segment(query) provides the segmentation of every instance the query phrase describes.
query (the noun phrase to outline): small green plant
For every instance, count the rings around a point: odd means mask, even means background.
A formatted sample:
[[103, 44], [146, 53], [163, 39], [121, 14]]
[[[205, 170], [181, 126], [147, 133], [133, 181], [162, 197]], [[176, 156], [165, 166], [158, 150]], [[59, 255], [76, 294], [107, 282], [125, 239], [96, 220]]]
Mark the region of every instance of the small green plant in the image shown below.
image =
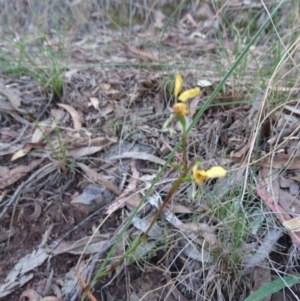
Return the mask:
[[51, 92], [56, 96], [60, 96], [62, 94], [64, 74], [66, 67], [64, 63], [65, 57], [65, 51], [63, 45], [51, 45], [46, 34], [42, 34], [41, 36], [33, 40], [27, 40], [23, 38], [17, 41], [6, 41], [11, 49], [0, 52], [0, 71], [7, 74], [21, 75], [25, 75], [35, 79], [39, 82], [42, 88]]
[[55, 124], [54, 130], [59, 146], [58, 151], [50, 140], [49, 136], [44, 132], [41, 126], [37, 123], [36, 124], [37, 128], [40, 130], [43, 135], [43, 136], [51, 151], [54, 159], [57, 161], [59, 166], [65, 174], [67, 172], [67, 168], [73, 171], [75, 167], [75, 163], [73, 159], [69, 158], [67, 153], [68, 149], [68, 144], [62, 139], [61, 134], [61, 133], [58, 126], [56, 125]]
[[181, 124], [182, 128], [181, 135], [182, 150], [183, 156], [183, 161], [182, 165], [177, 165], [176, 169], [182, 172], [181, 174], [171, 187], [162, 204], [157, 211], [145, 232], [133, 241], [122, 257], [114, 264], [105, 269], [105, 267], [100, 267], [99, 271], [96, 274], [94, 281], [103, 277], [118, 269], [118, 268], [124, 261], [126, 259], [130, 258], [128, 262], [132, 262], [133, 254], [135, 254], [137, 249], [146, 241], [148, 233], [162, 213], [164, 209], [179, 187], [184, 182], [195, 182], [200, 186], [204, 184], [205, 181], [215, 178], [221, 178], [226, 176], [227, 172], [222, 166], [214, 166], [207, 170], [201, 169], [202, 165], [200, 160], [197, 160], [188, 165], [186, 143], [187, 136], [186, 121], [185, 116], [189, 114], [187, 103], [188, 100], [197, 96], [200, 92], [200, 88], [198, 87], [191, 89], [182, 92], [183, 80], [181, 74], [177, 73], [175, 81], [174, 93], [175, 103], [173, 107], [173, 113], [167, 122], [169, 124], [174, 119], [178, 120]]

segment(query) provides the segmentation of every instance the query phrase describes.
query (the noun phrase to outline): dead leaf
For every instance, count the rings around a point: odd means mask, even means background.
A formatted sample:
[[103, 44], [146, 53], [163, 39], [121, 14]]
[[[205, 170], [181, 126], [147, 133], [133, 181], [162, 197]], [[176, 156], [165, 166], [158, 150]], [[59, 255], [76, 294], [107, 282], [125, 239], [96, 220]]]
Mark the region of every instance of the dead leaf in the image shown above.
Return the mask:
[[[263, 286], [271, 282], [272, 281], [271, 274], [271, 268], [270, 268], [268, 260], [265, 258], [263, 264], [258, 265], [254, 267], [252, 279], [253, 279], [253, 286], [251, 290], [251, 292], [255, 292], [256, 291]], [[267, 301], [271, 300], [272, 294], [270, 294], [270, 295], [259, 300], [263, 301]]]
[[[23, 146], [23, 144], [8, 144], [0, 143], [0, 156], [4, 156], [5, 155], [14, 153], [21, 149]], [[0, 110], [1, 112], [1, 107]]]
[[[9, 114], [16, 120], [21, 123], [25, 125], [27, 125], [30, 123], [25, 119], [20, 116], [20, 115], [15, 113], [15, 108], [8, 102], [1, 98], [0, 99], [0, 112], [4, 112]], [[24, 110], [18, 109], [19, 112], [24, 113], [26, 113], [22, 111]]]
[[210, 81], [202, 79], [203, 80], [199, 80], [197, 81], [197, 85], [201, 87], [202, 88], [209, 87], [213, 85]]
[[109, 203], [111, 203], [115, 196], [114, 195], [111, 191], [102, 186], [93, 184], [88, 184], [90, 185], [86, 186], [81, 194], [75, 196], [71, 202], [71, 205], [75, 207], [81, 211], [86, 214], [92, 212], [93, 212], [106, 205]]
[[[126, 188], [118, 198], [110, 205], [106, 211], [106, 214], [110, 214], [117, 210], [117, 209], [122, 208], [125, 204], [126, 203], [132, 204], [132, 202], [128, 201], [133, 197], [131, 196], [128, 197], [128, 194], [131, 192], [135, 193], [138, 179], [139, 177], [139, 173], [136, 168], [134, 164], [133, 163], [131, 167], [132, 175], [132, 176], [128, 185]], [[140, 198], [136, 195], [134, 195], [138, 197], [139, 198], [135, 198], [135, 201], [140, 200]]]
[[0, 99], [0, 108], [1, 112], [7, 112], [14, 111], [14, 107], [11, 105], [12, 104], [8, 102], [1, 98]]
[[289, 220], [283, 222], [282, 225], [287, 229], [291, 231], [299, 231], [300, 229], [300, 216], [296, 216], [298, 217], [295, 217]]
[[0, 93], [4, 94], [9, 100], [14, 109], [18, 111], [19, 106], [20, 108], [21, 103], [21, 99], [13, 90], [8, 88], [3, 84], [0, 81]]
[[21, 295], [19, 299], [19, 301], [21, 301], [25, 300], [26, 297], [27, 299], [28, 297], [29, 301], [41, 301], [42, 299], [42, 298], [36, 291], [32, 289], [27, 289], [29, 290], [24, 291]]
[[151, 161], [152, 162], [162, 165], [163, 165], [167, 162], [165, 160], [161, 159], [154, 155], [146, 153], [131, 151], [133, 152], [124, 152], [124, 153], [108, 158], [111, 160], [126, 158], [127, 158]]
[[54, 129], [56, 125], [55, 120], [54, 122], [53, 118], [49, 118], [40, 122], [36, 128], [32, 136], [31, 141], [31, 142], [36, 143], [41, 141], [47, 136], [54, 131]]
[[300, 180], [300, 175], [295, 175], [297, 176], [291, 176], [290, 179], [291, 179], [298, 182], [299, 184]]
[[63, 120], [68, 114], [63, 111], [64, 110], [56, 109], [52, 108], [51, 111], [51, 116], [56, 120], [54, 121], [59, 122]]
[[188, 208], [185, 206], [172, 203], [168, 206], [168, 207], [171, 212], [174, 213], [182, 213], [186, 214], [187, 213], [191, 213], [195, 211], [192, 211]]
[[32, 146], [30, 145], [26, 145], [25, 147], [19, 150], [12, 156], [11, 160], [12, 162], [27, 155], [30, 151], [32, 148]]
[[159, 62], [159, 60], [158, 56], [154, 55], [144, 51], [140, 50], [135, 47], [128, 45], [130, 44], [124, 43], [120, 43], [127, 47], [128, 50], [134, 54], [141, 58], [148, 59], [152, 61]]
[[41, 160], [34, 160], [28, 165], [20, 165], [13, 169], [9, 171], [9, 173], [4, 177], [0, 178], [0, 189], [3, 189], [13, 184], [19, 180], [36, 167], [41, 163]]
[[285, 128], [282, 130], [277, 134], [271, 138], [267, 141], [268, 144], [273, 145], [275, 142], [280, 143], [283, 139], [283, 138], [288, 136], [292, 133], [297, 130], [297, 129], [300, 125], [300, 122], [298, 121], [297, 121], [288, 128]]
[[58, 103], [57, 105], [65, 109], [71, 115], [74, 125], [74, 129], [76, 130], [80, 130], [82, 128], [81, 119], [79, 113], [72, 107], [70, 105]]
[[[151, 222], [145, 219], [140, 219], [139, 217], [135, 216], [132, 221], [133, 224], [136, 228], [145, 233], [147, 230]], [[162, 228], [155, 222], [152, 227], [148, 233], [148, 236], [152, 238], [153, 239], [159, 239], [163, 237], [164, 233]]]
[[40, 217], [42, 210], [42, 208], [39, 202], [37, 201], [35, 201], [35, 202], [23, 205], [22, 207], [29, 206], [34, 206], [34, 212], [32, 214], [28, 215], [27, 216], [24, 212], [23, 216], [26, 221], [32, 221], [36, 220]]
[[262, 264], [265, 258], [268, 258], [268, 256], [274, 249], [274, 247], [278, 240], [283, 234], [282, 231], [280, 231], [276, 229], [269, 229], [265, 236], [261, 242], [259, 247], [257, 249], [254, 254], [250, 253], [252, 255], [248, 256], [245, 256], [242, 260], [244, 265], [250, 268], [252, 268], [258, 265]]
[[82, 163], [77, 162], [76, 164], [87, 174], [87, 176], [97, 183], [105, 187], [119, 196], [121, 194], [117, 187], [112, 183], [107, 180], [101, 176], [95, 171], [89, 167]]
[[[40, 142], [43, 140], [53, 132], [56, 126], [56, 121], [52, 118], [47, 118], [39, 123], [36, 127], [36, 128], [31, 138], [31, 144], [27, 143], [23, 148], [19, 150], [12, 156], [11, 161], [14, 161], [18, 159], [23, 157], [29, 153], [35, 144]], [[63, 116], [59, 115], [56, 117], [63, 118], [61, 117]], [[52, 111], [56, 113], [58, 112]], [[55, 110], [58, 111], [60, 110]]]
[[114, 111], [114, 106], [111, 104], [107, 104], [105, 107], [101, 108], [101, 116], [104, 117]]
[[297, 197], [292, 195], [288, 192], [280, 188], [279, 182], [279, 178], [276, 178], [271, 181], [271, 177], [269, 177], [265, 180], [270, 182], [268, 186], [272, 186], [273, 195], [277, 202], [278, 203], [282, 206], [285, 211], [291, 215], [300, 213], [300, 201]]
[[166, 18], [164, 14], [159, 10], [155, 10], [154, 15], [154, 22], [153, 24], [154, 28], [158, 28], [159, 29], [163, 28], [164, 24], [163, 20]]
[[[218, 240], [215, 232], [213, 228], [207, 224], [203, 223], [186, 223], [186, 224], [179, 220], [179, 218], [172, 213], [168, 208], [164, 208], [163, 212], [167, 221], [171, 223], [173, 226], [182, 231], [188, 236], [192, 235], [193, 237], [194, 233], [199, 233], [207, 242], [210, 246], [211, 248], [215, 248], [218, 244]], [[149, 203], [150, 203], [158, 209], [161, 205], [157, 197], [153, 197], [149, 198]]]
[[[22, 286], [27, 282], [33, 277], [33, 273], [27, 273], [35, 269], [45, 262], [49, 256], [44, 249], [39, 248], [31, 253], [26, 255], [19, 260], [11, 270], [4, 281], [4, 283], [0, 284], [0, 297], [3, 297], [9, 294], [13, 291]], [[39, 300], [43, 301], [43, 299]]]
[[197, 111], [199, 109], [197, 108], [200, 101], [200, 96], [196, 96], [198, 97], [193, 98], [191, 102], [190, 103], [190, 116], [192, 116], [193, 117]]
[[[288, 214], [286, 212], [281, 206], [281, 205], [277, 203], [274, 199], [263, 190], [261, 189], [257, 189], [257, 193], [258, 195], [275, 215], [279, 221], [283, 224], [285, 222], [290, 220], [291, 216]], [[298, 246], [298, 250], [300, 250], [300, 232], [290, 232], [290, 235], [293, 242], [295, 244]]]
[[251, 143], [250, 139], [246, 145], [245, 145], [238, 151], [232, 155], [230, 156], [237, 159], [241, 159], [243, 155], [244, 156], [248, 150], [250, 146], [250, 141]]
[[97, 110], [99, 110], [99, 102], [98, 98], [94, 97], [90, 97], [91, 105]]
[[90, 146], [101, 146], [103, 149], [106, 148], [113, 143], [116, 143], [118, 139], [114, 137], [96, 137], [91, 139], [90, 137], [80, 137], [78, 138], [73, 139], [75, 140], [70, 141], [70, 146], [72, 146], [74, 148], [80, 146], [80, 147], [89, 145]]
[[189, 258], [196, 260], [200, 262], [209, 263], [213, 262], [213, 259], [210, 253], [204, 249], [200, 249], [202, 250], [200, 252], [195, 246], [190, 243], [187, 243], [182, 246], [182, 252]]
[[292, 158], [289, 154], [279, 153], [271, 159], [269, 158], [263, 159], [265, 160], [258, 161], [258, 165], [266, 167], [279, 168], [283, 168], [283, 167], [288, 170], [293, 170], [300, 169], [300, 158], [295, 156], [293, 157]]
[[0, 166], [0, 177], [4, 177], [9, 171], [9, 168], [8, 167]]
[[284, 109], [286, 109], [298, 115], [300, 115], [300, 109], [297, 109], [296, 107], [288, 105], [286, 105], [285, 104]]
[[142, 198], [137, 194], [133, 194], [135, 195], [131, 195], [131, 196], [126, 198], [126, 204], [128, 208], [129, 206], [129, 209], [133, 210], [138, 206], [141, 201]]
[[101, 83], [100, 82], [99, 87], [106, 92], [110, 90], [111, 89], [111, 85], [107, 83]]
[[23, 301], [27, 300], [24, 298], [26, 298], [30, 301], [60, 301], [59, 297], [49, 296], [42, 298], [35, 290], [31, 289], [27, 289], [29, 290], [24, 291], [21, 296], [20, 295], [19, 301]]
[[79, 158], [93, 154], [98, 152], [104, 148], [101, 146], [86, 146], [88, 147], [83, 147], [73, 150], [68, 151], [68, 156], [72, 157], [73, 158]]
[[64, 75], [67, 81], [70, 82], [73, 75], [77, 73], [79, 71], [76, 69], [71, 69], [67, 71], [66, 71]]
[[91, 254], [95, 253], [100, 252], [103, 246], [107, 243], [108, 239], [109, 238], [102, 235], [94, 235], [93, 237], [89, 236], [81, 239], [77, 241], [64, 241], [59, 244], [58, 247], [53, 250], [52, 249], [52, 254], [55, 255], [66, 253], [77, 254], [75, 255], [87, 254]]

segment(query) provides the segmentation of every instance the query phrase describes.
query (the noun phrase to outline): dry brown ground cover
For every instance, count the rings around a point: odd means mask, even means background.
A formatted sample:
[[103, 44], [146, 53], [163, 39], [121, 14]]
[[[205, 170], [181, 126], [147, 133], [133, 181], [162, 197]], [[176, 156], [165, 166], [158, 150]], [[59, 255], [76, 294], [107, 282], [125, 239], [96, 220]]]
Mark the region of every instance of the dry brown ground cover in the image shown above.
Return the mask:
[[[117, 1], [101, 0], [79, 1], [0, 1], [0, 122], [0, 298], [5, 301], [24, 300], [37, 301], [80, 300], [86, 291], [90, 300], [243, 300], [253, 292], [276, 279], [286, 288], [262, 300], [300, 300], [299, 275], [300, 222], [299, 101], [299, 4], [295, 1], [286, 1], [240, 62], [189, 133], [187, 141], [188, 162], [201, 159], [205, 169], [220, 164], [228, 170], [226, 178], [210, 181], [198, 190], [189, 182], [182, 184], [140, 247], [113, 272], [97, 280], [90, 291], [87, 287], [112, 246], [117, 246], [105, 265], [110, 268], [130, 247], [136, 237], [145, 231], [157, 209], [179, 174], [174, 165], [168, 165], [152, 188], [149, 196], [131, 221], [130, 217], [181, 138], [181, 126], [173, 120], [167, 128], [162, 127], [171, 114], [173, 102], [174, 75], [179, 72], [184, 76], [184, 89], [200, 85], [202, 93], [190, 102], [190, 115], [185, 120], [190, 124], [229, 69], [279, 1], [186, 1], [180, 6], [179, 1]], [[171, 162], [182, 163], [182, 149], [178, 148]], [[114, 243], [121, 232], [122, 238], [119, 243]], [[130, 223], [126, 232], [123, 226]]]

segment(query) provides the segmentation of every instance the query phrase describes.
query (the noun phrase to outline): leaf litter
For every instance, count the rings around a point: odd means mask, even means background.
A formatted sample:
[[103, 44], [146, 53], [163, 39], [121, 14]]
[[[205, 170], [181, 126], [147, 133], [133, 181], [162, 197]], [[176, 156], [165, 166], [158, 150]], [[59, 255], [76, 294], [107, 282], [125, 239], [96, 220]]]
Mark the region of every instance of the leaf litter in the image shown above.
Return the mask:
[[[194, 99], [190, 108], [192, 115], [196, 114], [221, 78], [218, 66], [227, 71], [230, 64], [222, 55], [216, 35], [219, 29], [227, 29], [222, 16], [222, 11], [239, 28], [251, 10], [258, 8], [250, 1], [223, 2], [224, 6], [218, 13], [209, 3], [200, 3], [192, 9], [188, 4], [180, 13], [180, 18], [161, 35], [157, 33], [167, 24], [169, 15], [162, 7], [154, 10], [141, 19], [146, 23], [141, 27], [122, 27], [122, 32], [111, 30], [100, 13], [90, 11], [79, 2], [71, 5], [80, 6], [76, 20], [83, 17], [79, 12], [92, 16], [87, 22], [92, 30], [92, 35], [68, 36], [67, 43], [71, 50], [70, 67], [65, 73], [63, 96], [56, 100], [31, 77], [2, 75], [0, 90], [1, 119], [9, 135], [1, 128], [1, 164], [6, 170], [1, 177], [1, 233], [5, 234], [2, 246], [0, 271], [8, 271], [0, 277], [0, 293], [4, 300], [74, 300], [78, 299], [101, 261], [128, 219], [131, 212], [139, 205], [142, 195], [177, 143], [181, 129], [175, 127], [173, 137], [161, 128], [168, 116], [173, 102], [169, 88], [175, 66], [184, 64], [197, 67], [184, 69], [185, 89], [200, 86], [203, 93]], [[264, 97], [253, 88], [248, 89], [257, 79], [254, 71], [264, 66], [263, 56], [268, 50], [268, 43], [258, 43], [251, 51], [258, 59], [248, 62], [246, 75], [242, 78], [231, 78], [192, 131], [188, 141], [190, 161], [201, 156], [206, 171], [212, 166], [225, 163], [231, 172], [227, 178], [209, 183], [193, 198], [192, 186], [183, 185], [149, 235], [149, 239], [133, 256], [141, 259], [136, 265], [122, 266], [117, 273], [100, 281], [90, 295], [90, 299], [102, 300], [103, 294], [114, 300], [121, 300], [114, 288], [115, 283], [123, 283], [132, 298], [161, 300], [180, 293], [183, 300], [198, 300], [203, 297], [215, 300], [240, 298], [262, 286], [257, 276], [268, 271], [263, 278], [269, 282], [272, 273], [268, 262], [284, 249], [282, 237], [293, 240], [286, 247], [299, 246], [298, 147], [298, 106], [288, 105], [276, 109], [274, 115], [269, 105], [260, 105]], [[120, 257], [136, 236], [144, 232], [169, 185], [177, 177], [177, 171], [170, 167], [155, 186], [152, 195], [140, 209], [115, 252], [113, 257]], [[230, 226], [233, 218], [243, 213], [241, 228], [251, 226], [250, 234], [244, 234], [239, 246], [234, 246], [235, 238], [239, 233]], [[292, 89], [281, 81], [270, 83], [270, 90], [297, 96], [299, 92], [297, 82]], [[46, 297], [38, 288], [41, 273], [47, 275], [50, 288]], [[254, 124], [262, 130], [257, 142], [259, 147], [256, 154], [252, 153], [251, 145], [255, 138]], [[41, 205], [41, 213], [32, 220], [25, 218], [32, 215], [34, 199]], [[229, 38], [226, 45], [230, 61], [235, 57], [233, 41]], [[43, 247], [38, 247], [49, 224], [54, 225]], [[145, 267], [150, 263], [160, 271], [152, 278]], [[243, 277], [236, 279], [229, 262], [234, 262]], [[164, 70], [157, 64], [172, 61], [172, 68]], [[235, 194], [244, 184], [247, 193], [241, 198]], [[140, 287], [131, 293], [125, 279], [133, 279], [132, 287]], [[289, 255], [287, 250], [277, 263], [284, 265]], [[262, 110], [270, 117], [268, 123], [259, 117]], [[251, 288], [236, 283], [248, 283], [250, 278], [256, 280]], [[240, 100], [252, 100], [255, 94], [255, 102], [241, 105]], [[171, 289], [169, 294], [164, 290], [158, 290], [162, 285]], [[236, 46], [245, 47], [244, 41], [238, 39]], [[278, 218], [277, 224], [269, 218], [270, 213]], [[239, 253], [239, 248], [246, 250], [248, 256]], [[183, 160], [178, 151], [175, 160]], [[249, 270], [254, 269], [254, 276], [249, 277]], [[51, 44], [55, 46], [55, 37], [53, 33]], [[228, 277], [217, 276], [220, 271]], [[289, 75], [282, 70], [282, 78]], [[44, 265], [50, 254], [54, 256]], [[12, 58], [18, 54], [12, 49]], [[135, 10], [137, 16], [144, 11]], [[258, 267], [262, 262], [267, 268]], [[217, 63], [212, 57], [220, 57]], [[79, 67], [91, 63], [87, 68]], [[233, 261], [237, 253], [239, 260]]]

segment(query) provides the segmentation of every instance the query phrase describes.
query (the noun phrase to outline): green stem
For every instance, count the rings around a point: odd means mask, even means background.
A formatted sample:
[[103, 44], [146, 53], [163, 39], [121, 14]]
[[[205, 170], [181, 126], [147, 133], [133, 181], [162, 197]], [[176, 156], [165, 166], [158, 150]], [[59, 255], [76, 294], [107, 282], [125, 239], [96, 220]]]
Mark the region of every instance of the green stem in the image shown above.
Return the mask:
[[186, 142], [186, 129], [184, 125], [183, 129], [182, 140], [182, 145], [183, 159], [183, 163], [185, 169], [187, 165], [187, 157]]

